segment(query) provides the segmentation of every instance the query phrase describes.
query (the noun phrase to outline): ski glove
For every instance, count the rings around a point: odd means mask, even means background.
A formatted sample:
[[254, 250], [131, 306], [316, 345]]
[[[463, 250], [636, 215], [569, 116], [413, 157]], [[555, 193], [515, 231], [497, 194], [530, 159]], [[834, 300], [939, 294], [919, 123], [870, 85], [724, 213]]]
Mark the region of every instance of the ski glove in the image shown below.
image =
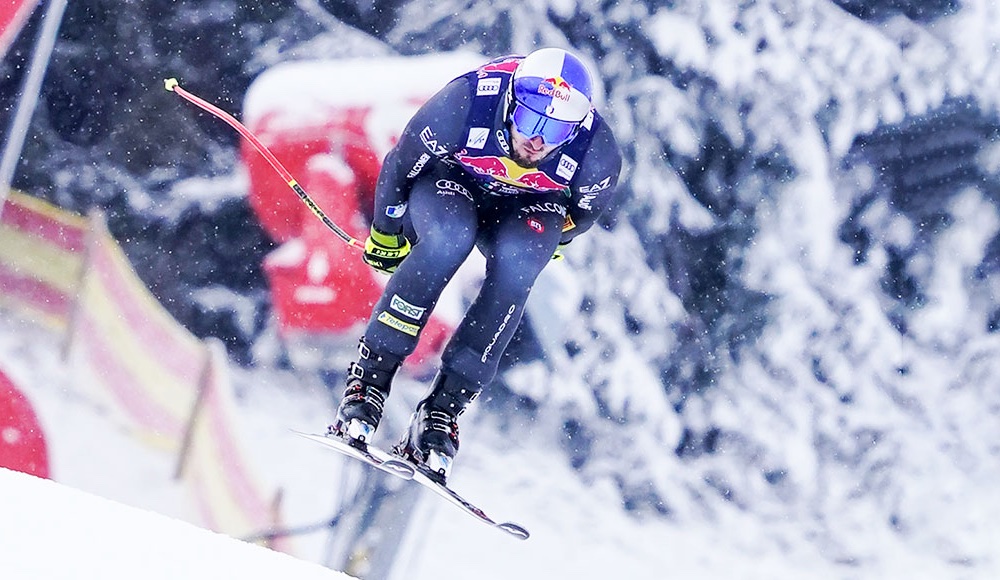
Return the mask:
[[391, 274], [411, 251], [411, 244], [402, 234], [387, 234], [378, 230], [373, 225], [370, 230], [370, 234], [365, 243], [363, 259], [367, 264], [380, 271]]
[[568, 246], [569, 242], [559, 243], [550, 260], [557, 261], [564, 259], [563, 250]]

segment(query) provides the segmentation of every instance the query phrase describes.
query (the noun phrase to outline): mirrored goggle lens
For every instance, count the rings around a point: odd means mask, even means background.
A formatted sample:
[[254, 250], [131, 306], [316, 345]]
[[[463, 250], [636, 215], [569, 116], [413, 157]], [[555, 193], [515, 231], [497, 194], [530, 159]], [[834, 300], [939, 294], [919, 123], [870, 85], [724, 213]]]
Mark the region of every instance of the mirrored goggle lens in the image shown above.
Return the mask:
[[511, 116], [515, 131], [530, 139], [540, 135], [545, 143], [551, 145], [556, 145], [564, 143], [572, 137], [578, 127], [578, 123], [555, 120], [538, 113], [519, 103], [515, 102]]

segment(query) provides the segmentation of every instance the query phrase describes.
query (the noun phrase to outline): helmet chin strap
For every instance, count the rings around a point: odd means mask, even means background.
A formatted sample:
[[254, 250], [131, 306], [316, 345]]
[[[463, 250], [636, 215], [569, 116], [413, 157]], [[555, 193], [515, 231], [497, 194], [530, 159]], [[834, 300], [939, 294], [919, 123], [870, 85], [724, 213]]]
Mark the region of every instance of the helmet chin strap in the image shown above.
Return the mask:
[[503, 112], [504, 127], [506, 128], [510, 121], [509, 117], [513, 100], [513, 80], [512, 78], [508, 85], [504, 99]]
[[503, 103], [501, 127], [507, 151], [507, 155], [513, 155], [513, 141], [511, 131], [511, 122], [509, 117], [511, 106], [513, 99], [513, 81], [508, 84]]

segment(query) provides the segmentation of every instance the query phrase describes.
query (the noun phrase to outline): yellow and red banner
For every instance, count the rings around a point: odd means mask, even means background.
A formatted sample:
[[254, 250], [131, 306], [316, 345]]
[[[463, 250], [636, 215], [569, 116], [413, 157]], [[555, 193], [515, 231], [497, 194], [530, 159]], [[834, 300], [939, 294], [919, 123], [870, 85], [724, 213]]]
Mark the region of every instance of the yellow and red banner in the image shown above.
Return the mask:
[[[141, 441], [179, 456], [183, 483], [192, 493], [200, 525], [236, 537], [256, 536], [280, 524], [280, 517], [252, 467], [251, 457], [244, 448], [224, 348], [204, 343], [173, 319], [136, 275], [122, 249], [108, 231], [102, 216], [95, 211], [89, 220], [23, 194], [11, 192], [0, 216], [0, 306], [32, 321], [46, 324], [66, 333], [70, 365], [81, 373], [80, 387]], [[269, 542], [270, 547], [288, 552], [288, 541]]]
[[73, 354], [85, 362], [92, 380], [86, 383], [98, 386], [92, 395], [101, 399], [131, 425], [143, 440], [169, 450], [178, 450], [208, 361], [206, 347], [170, 316], [136, 275], [120, 247], [108, 232], [101, 218], [95, 217], [91, 222], [90, 242], [87, 249], [87, 265], [80, 290], [80, 302], [72, 326], [70, 340]]
[[[199, 519], [205, 527], [237, 537], [247, 537], [264, 533], [277, 525], [280, 518], [273, 512], [271, 500], [263, 491], [264, 487], [258, 479], [242, 441], [237, 434], [241, 432], [236, 414], [236, 403], [227, 373], [225, 351], [221, 343], [215, 342], [210, 350], [210, 368], [191, 427], [190, 445], [182, 459], [181, 478], [194, 496]], [[271, 548], [289, 552], [287, 541], [270, 542]]]
[[88, 225], [84, 218], [63, 211], [45, 202], [17, 192], [11, 192], [0, 216], [0, 305], [25, 313], [31, 318], [59, 329], [65, 328], [73, 308], [82, 270]]

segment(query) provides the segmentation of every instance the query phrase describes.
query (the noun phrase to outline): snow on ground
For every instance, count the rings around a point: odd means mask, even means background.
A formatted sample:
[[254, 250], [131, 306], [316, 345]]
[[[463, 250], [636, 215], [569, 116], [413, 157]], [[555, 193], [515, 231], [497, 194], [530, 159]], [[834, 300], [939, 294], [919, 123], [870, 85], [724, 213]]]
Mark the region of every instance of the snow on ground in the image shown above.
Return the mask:
[[93, 579], [108, 580], [141, 578], [145, 580], [244, 578], [295, 578], [299, 580], [330, 580], [351, 578], [344, 574], [248, 543], [236, 540], [174, 519], [103, 498], [51, 481], [0, 468], [0, 542], [0, 567], [6, 579]]

